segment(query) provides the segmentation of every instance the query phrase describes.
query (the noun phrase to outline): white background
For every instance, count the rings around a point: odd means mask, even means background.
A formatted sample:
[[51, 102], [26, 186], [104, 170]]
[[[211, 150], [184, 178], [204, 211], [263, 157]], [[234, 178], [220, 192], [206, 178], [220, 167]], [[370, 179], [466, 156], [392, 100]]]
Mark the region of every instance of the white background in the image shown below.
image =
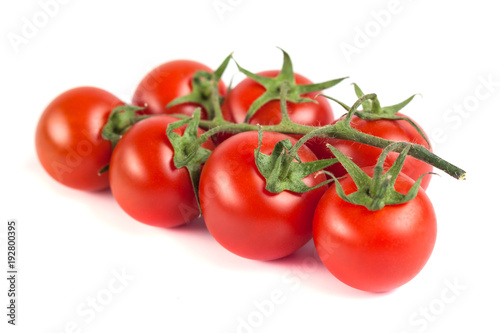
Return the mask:
[[[419, 0], [333, 1], [198, 0], [194, 1], [80, 1], [3, 1], [0, 7], [0, 73], [1, 111], [0, 264], [6, 275], [5, 231], [7, 219], [16, 218], [19, 224], [18, 327], [7, 326], [7, 286], [5, 277], [0, 284], [0, 326], [12, 332], [299, 332], [499, 332], [499, 283], [498, 256], [500, 252], [498, 207], [498, 138], [500, 83], [498, 34], [500, 26], [494, 0], [442, 1]], [[337, 281], [317, 260], [312, 242], [290, 257], [272, 262], [256, 262], [240, 258], [219, 247], [200, 221], [174, 230], [162, 230], [137, 223], [118, 208], [110, 193], [85, 193], [65, 188], [49, 178], [38, 163], [34, 148], [34, 133], [38, 119], [46, 105], [61, 92], [77, 86], [90, 85], [104, 88], [128, 102], [139, 81], [149, 70], [166, 61], [181, 58], [197, 60], [215, 68], [231, 51], [240, 64], [252, 71], [280, 68], [282, 57], [277, 45], [291, 54], [296, 71], [317, 82], [349, 75], [350, 80], [325, 92], [350, 104], [355, 100], [351, 83], [356, 81], [366, 93], [376, 92], [384, 106], [394, 104], [417, 92], [422, 94], [404, 111], [424, 127], [433, 140], [436, 153], [468, 171], [468, 180], [459, 182], [444, 174], [433, 179], [428, 190], [438, 217], [438, 237], [434, 253], [423, 271], [413, 281], [388, 294], [372, 294], [356, 291]], [[232, 64], [224, 78], [227, 83], [237, 71]], [[280, 295], [279, 302], [270, 306], [272, 295]], [[35, 31], [26, 28], [27, 22], [39, 25]], [[13, 36], [24, 39], [22, 44], [12, 43]], [[98, 311], [89, 305], [96, 298]], [[126, 281], [115, 280], [120, 273]]]

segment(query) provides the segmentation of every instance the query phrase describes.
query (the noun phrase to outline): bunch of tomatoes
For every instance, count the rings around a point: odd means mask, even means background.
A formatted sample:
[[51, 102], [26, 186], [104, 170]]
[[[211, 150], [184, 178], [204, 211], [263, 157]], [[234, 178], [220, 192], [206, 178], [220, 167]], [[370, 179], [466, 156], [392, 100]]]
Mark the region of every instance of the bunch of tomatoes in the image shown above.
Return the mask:
[[[356, 84], [357, 103], [351, 107], [323, 94], [322, 90], [340, 83], [344, 78], [317, 84], [294, 72], [289, 55], [285, 51], [282, 70], [268, 70], [254, 74], [236, 64], [247, 77], [230, 88], [220, 79], [228, 63], [235, 60], [230, 55], [216, 71], [192, 59], [168, 61], [149, 72], [139, 84], [129, 105], [109, 92], [95, 87], [80, 87], [69, 90], [56, 97], [41, 115], [36, 132], [36, 149], [40, 162], [49, 175], [62, 184], [78, 190], [97, 191], [109, 188], [120, 207], [135, 220], [151, 226], [169, 228], [186, 224], [201, 215], [214, 239], [232, 253], [252, 260], [273, 260], [292, 254], [313, 238], [320, 259], [335, 277], [354, 288], [374, 292], [388, 291], [407, 283], [421, 270], [431, 255], [436, 239], [436, 219], [433, 207], [425, 192], [433, 166], [408, 154], [416, 147], [432, 155], [425, 133], [416, 122], [398, 111], [412, 99], [389, 107], [382, 107], [375, 95], [365, 95]], [[336, 119], [329, 99], [333, 100], [348, 113]], [[374, 139], [379, 147], [365, 143]]]

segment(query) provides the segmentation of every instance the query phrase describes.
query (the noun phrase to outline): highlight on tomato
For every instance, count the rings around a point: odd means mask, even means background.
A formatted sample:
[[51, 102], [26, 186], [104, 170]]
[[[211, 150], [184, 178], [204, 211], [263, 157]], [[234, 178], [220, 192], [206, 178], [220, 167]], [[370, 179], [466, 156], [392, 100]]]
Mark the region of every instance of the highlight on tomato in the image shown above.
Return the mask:
[[[258, 131], [251, 131], [234, 135], [225, 141], [214, 150], [206, 162], [201, 174], [199, 193], [202, 212], [207, 228], [218, 243], [231, 252], [242, 257], [257, 260], [271, 260], [290, 255], [312, 238], [312, 220], [315, 208], [327, 186], [322, 186], [306, 193], [295, 193], [291, 191], [283, 191], [279, 193], [272, 193], [266, 189], [266, 180], [260, 172], [256, 163], [255, 150], [259, 148], [263, 154], [270, 154], [278, 142], [284, 140], [295, 143], [295, 139], [283, 134], [265, 131], [260, 146]], [[303, 163], [318, 160], [305, 145], [298, 150], [298, 155]], [[309, 186], [315, 186], [325, 181], [326, 177], [322, 173], [316, 177], [312, 174], [302, 180]]]
[[112, 147], [110, 142], [102, 138], [101, 132], [107, 121], [112, 109], [125, 104], [121, 100], [109, 92], [95, 87], [78, 87], [69, 90], [59, 95], [46, 107], [39, 120], [36, 131], [35, 138], [36, 151], [41, 165], [52, 178], [64, 185], [75, 189], [92, 191], [105, 189], [109, 187], [108, 173], [98, 172], [110, 162]]
[[[109, 170], [111, 191], [116, 201], [125, 212], [133, 218], [142, 223], [158, 227], [173, 227], [182, 225], [198, 217], [200, 213], [190, 176], [187, 168], [178, 168], [173, 164], [174, 152], [173, 147], [166, 133], [168, 125], [180, 119], [167, 115], [158, 115], [140, 121], [125, 133], [116, 146], [111, 159]], [[213, 143], [209, 139], [201, 146], [207, 149], [213, 149]], [[186, 127], [175, 130], [181, 134]], [[198, 134], [204, 133], [200, 128]]]
[[330, 146], [334, 155], [340, 160], [348, 172], [346, 177], [336, 180], [335, 186], [331, 186], [317, 205], [313, 225], [313, 239], [320, 258], [326, 267], [337, 279], [354, 288], [371, 292], [385, 292], [400, 287], [415, 277], [422, 269], [430, 257], [435, 244], [437, 232], [436, 216], [431, 202], [420, 185], [422, 176], [417, 182], [400, 172], [409, 146], [403, 151], [390, 169], [384, 166], [384, 161], [390, 150], [385, 150], [375, 167], [360, 168], [338, 150]]
[[[158, 66], [145, 75], [137, 87], [132, 100], [133, 105], [146, 108], [142, 111], [146, 114], [180, 114], [191, 116], [196, 108], [201, 107], [202, 119], [208, 119], [207, 111], [210, 106], [210, 99], [213, 89], [214, 71], [207, 66], [196, 61], [183, 59], [179, 59], [166, 62]], [[220, 76], [216, 78], [217, 84], [220, 96], [224, 96], [226, 92], [226, 87]], [[168, 105], [177, 99], [186, 96], [190, 96], [189, 101], [183, 102], [167, 108]]]

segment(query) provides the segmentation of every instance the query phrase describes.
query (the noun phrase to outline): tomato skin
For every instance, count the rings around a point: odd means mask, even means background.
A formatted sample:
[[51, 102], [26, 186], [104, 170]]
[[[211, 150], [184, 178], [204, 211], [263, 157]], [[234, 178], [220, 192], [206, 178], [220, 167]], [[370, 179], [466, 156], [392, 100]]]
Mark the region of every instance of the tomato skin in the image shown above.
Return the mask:
[[[244, 122], [247, 112], [254, 101], [262, 95], [265, 91], [264, 87], [250, 78], [245, 78], [233, 88], [230, 91], [222, 106], [223, 115], [226, 120], [238, 123]], [[296, 123], [313, 126], [322, 126], [332, 123], [334, 119], [334, 115], [331, 107], [327, 99], [321, 96], [315, 97], [321, 92], [312, 92], [302, 96], [314, 99], [319, 103], [295, 103], [287, 102], [287, 109], [291, 120]], [[281, 121], [281, 109], [279, 100], [272, 100], [261, 107], [250, 120], [250, 124], [270, 125], [277, 124]], [[296, 84], [310, 84], [314, 83], [300, 74], [294, 73]], [[269, 77], [277, 77], [280, 71], [276, 70], [271, 70], [258, 73], [258, 75]]]
[[[377, 211], [370, 211], [363, 206], [351, 204], [341, 199], [337, 194], [334, 186], [331, 186], [319, 202], [315, 213], [313, 225], [313, 239], [320, 258], [328, 270], [341, 281], [354, 288], [371, 292], [385, 292], [399, 287], [408, 282], [420, 272], [431, 255], [436, 239], [437, 227], [434, 209], [424, 190], [420, 188], [417, 197], [405, 204], [387, 206]], [[395, 186], [396, 190], [405, 194], [415, 181], [403, 174], [399, 174]], [[340, 181], [346, 194], [354, 192], [357, 187], [349, 176]]]
[[[167, 125], [179, 119], [166, 115], [159, 115], [142, 120], [125, 133], [116, 146], [111, 159], [110, 168], [110, 184], [113, 195], [122, 209], [133, 218], [145, 224], [158, 227], [175, 227], [186, 223], [199, 216], [199, 211], [189, 174], [186, 168], [177, 169], [173, 162], [173, 148], [166, 134]], [[213, 149], [212, 141], [207, 141], [202, 147], [209, 149]], [[181, 135], [185, 127], [175, 131]], [[199, 130], [200, 135], [203, 130]]]
[[[405, 141], [419, 144], [432, 151], [431, 147], [427, 143], [414, 127], [404, 120], [364, 120], [355, 116], [351, 120], [352, 127], [364, 133], [393, 141]], [[334, 158], [333, 153], [327, 148], [326, 142], [338, 149], [345, 155], [349, 157], [361, 168], [375, 165], [382, 149], [359, 143], [340, 139], [326, 138], [314, 138], [308, 141], [308, 146], [316, 155], [320, 159]], [[407, 156], [403, 167], [402, 172], [411, 178], [416, 181], [421, 175], [433, 171], [432, 166], [411, 156]], [[339, 162], [325, 169], [338, 177], [343, 177], [347, 172]], [[386, 160], [386, 165], [392, 165], [399, 155], [396, 153], [390, 153]], [[423, 178], [420, 186], [424, 189], [427, 189], [431, 179], [430, 175]], [[405, 116], [401, 114], [396, 113], [396, 116]]]
[[[136, 89], [131, 104], [147, 108], [143, 112], [146, 114], [182, 114], [190, 116], [199, 105], [192, 103], [185, 103], [174, 106], [168, 109], [166, 107], [170, 102], [177, 98], [188, 94], [192, 92], [192, 83], [193, 75], [198, 71], [214, 72], [210, 68], [196, 61], [179, 59], [167, 62], [155, 68], [146, 75], [141, 81]], [[219, 93], [224, 97], [226, 89], [224, 84], [221, 80], [219, 83]], [[202, 119], [207, 119], [206, 111], [202, 106]]]
[[69, 90], [59, 95], [46, 107], [39, 120], [36, 131], [35, 138], [36, 151], [40, 162], [49, 175], [63, 185], [79, 190], [94, 191], [109, 188], [108, 173], [98, 174], [101, 169], [109, 163], [111, 155], [111, 143], [101, 138], [101, 132], [108, 119], [110, 112], [116, 107], [124, 104], [121, 100], [105, 90], [93, 87], [78, 87]]
[[[268, 192], [265, 188], [265, 180], [255, 164], [254, 151], [258, 146], [258, 132], [245, 132], [233, 136], [217, 147], [207, 161], [201, 174], [200, 187], [200, 202], [203, 214], [208, 230], [221, 245], [231, 252], [242, 257], [258, 260], [272, 260], [291, 254], [304, 245], [312, 236], [312, 218], [317, 203], [327, 186], [302, 194], [286, 191], [276, 194]], [[261, 152], [269, 155], [277, 141], [288, 138], [294, 143], [294, 139], [283, 134], [268, 132], [264, 132]], [[298, 151], [303, 162], [317, 160], [314, 155], [307, 147], [303, 146]], [[309, 176], [303, 180], [310, 187], [327, 179], [321, 174], [317, 177]]]

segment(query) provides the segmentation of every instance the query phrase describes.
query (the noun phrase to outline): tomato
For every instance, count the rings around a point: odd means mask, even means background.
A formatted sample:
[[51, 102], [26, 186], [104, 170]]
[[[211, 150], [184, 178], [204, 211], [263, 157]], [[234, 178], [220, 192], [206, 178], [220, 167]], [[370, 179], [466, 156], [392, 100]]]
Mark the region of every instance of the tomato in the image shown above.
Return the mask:
[[101, 133], [111, 111], [116, 107], [124, 104], [121, 100], [105, 90], [93, 87], [79, 87], [67, 91], [58, 96], [47, 106], [38, 122], [35, 138], [36, 150], [40, 162], [49, 175], [62, 184], [75, 189], [92, 191], [104, 189], [109, 187], [108, 173], [98, 174], [99, 170], [109, 163], [112, 149], [110, 142], [103, 139]]
[[[246, 258], [260, 260], [270, 260], [280, 258], [292, 253], [304, 245], [312, 236], [312, 222], [315, 206], [326, 189], [326, 185], [302, 194], [286, 191], [276, 194], [268, 192], [265, 188], [265, 179], [260, 173], [255, 163], [254, 151], [258, 146], [258, 132], [244, 132], [231, 137], [216, 148], [206, 162], [201, 175], [200, 184], [200, 202], [203, 214], [208, 230], [223, 247], [233, 253]], [[264, 132], [261, 152], [269, 155], [278, 141], [289, 138], [295, 144], [294, 139], [286, 135], [272, 132]], [[318, 160], [307, 147], [303, 146], [299, 150], [299, 156], [303, 162]], [[309, 186], [315, 186], [327, 178], [321, 173], [315, 178], [313, 174], [305, 178], [304, 182]]]
[[[404, 120], [364, 120], [355, 116], [351, 120], [351, 126], [361, 132], [393, 141], [402, 141], [415, 143], [423, 146], [430, 150], [431, 148], [417, 130], [408, 122]], [[308, 141], [308, 146], [316, 155], [320, 159], [334, 158], [332, 152], [327, 148], [326, 143], [331, 144], [345, 155], [349, 157], [361, 168], [375, 165], [382, 149], [359, 143], [340, 139], [326, 138], [314, 138]], [[411, 156], [407, 156], [403, 167], [402, 172], [416, 181], [420, 176], [433, 170], [432, 166]], [[343, 177], [347, 172], [339, 162], [325, 169], [338, 177]], [[392, 165], [398, 156], [398, 153], [390, 153], [386, 160], [386, 165]], [[428, 187], [431, 177], [425, 176], [420, 186], [425, 189]], [[396, 113], [396, 116], [405, 116], [401, 114]]]
[[[233, 88], [230, 91], [222, 106], [223, 115], [226, 120], [238, 123], [244, 122], [247, 112], [254, 101], [262, 95], [265, 91], [264, 87], [250, 78], [245, 78]], [[313, 126], [322, 126], [332, 123], [334, 119], [334, 115], [331, 107], [327, 99], [321, 96], [315, 97], [321, 92], [312, 92], [302, 96], [317, 100], [318, 103], [287, 103], [287, 109], [291, 120], [296, 123]], [[253, 116], [250, 120], [251, 124], [269, 125], [278, 124], [281, 120], [280, 100], [272, 100], [261, 107]], [[313, 84], [310, 80], [299, 74], [294, 73], [296, 84]], [[276, 70], [271, 70], [258, 73], [258, 75], [269, 77], [277, 77], [280, 71]]]
[[[182, 114], [191, 116], [196, 108], [202, 106], [195, 103], [184, 103], [173, 106], [168, 109], [166, 107], [170, 102], [179, 97], [192, 93], [192, 83], [193, 75], [198, 71], [214, 72], [210, 68], [198, 62], [187, 60], [174, 60], [165, 63], [155, 68], [144, 77], [137, 87], [132, 100], [133, 105], [146, 107], [144, 114]], [[219, 93], [224, 97], [226, 88], [223, 82], [219, 80]], [[207, 118], [206, 110], [202, 108], [202, 120]]]
[[[199, 216], [199, 211], [189, 174], [186, 168], [177, 169], [173, 162], [173, 148], [166, 134], [167, 125], [179, 119], [166, 115], [159, 115], [142, 120], [127, 131], [117, 144], [113, 153], [110, 164], [110, 184], [113, 195], [118, 203], [125, 212], [138, 221], [152, 226], [163, 227], [172, 227], [184, 224]], [[202, 147], [209, 149], [213, 149], [212, 141], [207, 141]], [[174, 131], [179, 134], [183, 133], [185, 127]], [[200, 135], [203, 130], [199, 130]]]
[[[388, 205], [378, 211], [370, 211], [363, 206], [349, 203], [341, 199], [337, 194], [335, 186], [331, 186], [321, 199], [316, 209], [313, 225], [313, 239], [320, 258], [328, 270], [338, 279], [348, 285], [357, 289], [373, 292], [385, 292], [396, 288], [406, 283], [419, 273], [429, 259], [435, 244], [437, 229], [435, 212], [431, 203], [424, 190], [420, 187], [416, 197], [405, 204]], [[400, 173], [394, 186], [398, 192], [406, 194], [414, 182], [410, 177]], [[350, 176], [339, 181], [347, 195], [355, 191], [357, 187]], [[372, 168], [363, 168], [369, 175], [373, 175]]]

